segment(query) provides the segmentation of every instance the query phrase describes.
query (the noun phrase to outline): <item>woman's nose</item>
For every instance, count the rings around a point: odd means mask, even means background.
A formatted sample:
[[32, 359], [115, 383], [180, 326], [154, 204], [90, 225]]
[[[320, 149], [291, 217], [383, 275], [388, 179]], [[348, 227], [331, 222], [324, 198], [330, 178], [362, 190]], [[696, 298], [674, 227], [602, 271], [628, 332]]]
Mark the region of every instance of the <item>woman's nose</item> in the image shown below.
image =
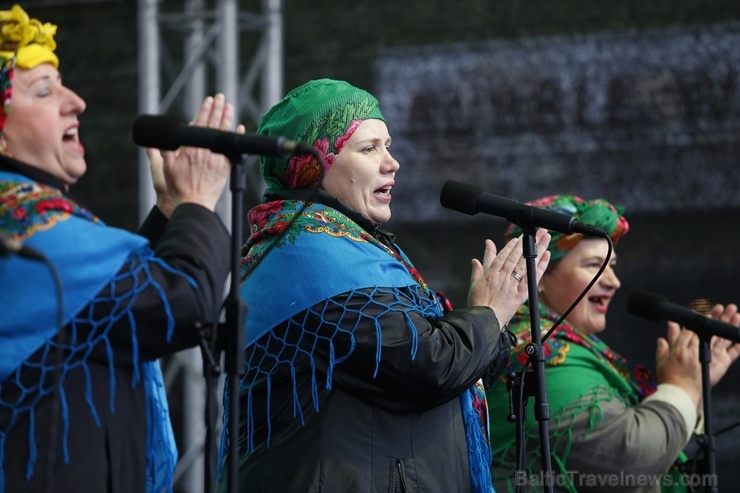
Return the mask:
[[616, 290], [621, 287], [621, 283], [616, 273], [612, 266], [608, 266], [603, 273], [601, 277], [602, 282], [606, 284]]
[[395, 173], [400, 167], [400, 163], [391, 155], [390, 151], [387, 150], [383, 161], [384, 171], [391, 172]]
[[86, 108], [86, 103], [76, 92], [66, 87], [64, 88], [67, 92], [68, 99], [66, 107], [67, 112], [78, 115], [84, 112]]

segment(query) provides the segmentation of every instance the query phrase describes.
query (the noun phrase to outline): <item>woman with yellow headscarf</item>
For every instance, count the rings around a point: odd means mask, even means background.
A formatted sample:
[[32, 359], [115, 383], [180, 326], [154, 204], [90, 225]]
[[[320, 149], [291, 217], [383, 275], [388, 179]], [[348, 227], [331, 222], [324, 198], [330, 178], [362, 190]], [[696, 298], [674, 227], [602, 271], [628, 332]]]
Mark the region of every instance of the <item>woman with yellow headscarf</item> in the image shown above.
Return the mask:
[[[220, 304], [228, 267], [229, 236], [214, 210], [231, 168], [225, 158], [199, 149], [182, 148], [165, 156], [160, 187], [171, 192], [172, 208], [154, 209], [141, 236], [108, 226], [67, 195], [68, 190], [86, 171], [85, 151], [80, 139], [80, 117], [86, 102], [61, 82], [54, 38], [56, 26], [30, 18], [19, 5], [0, 13], [0, 85], [3, 106], [0, 116], [0, 240], [0, 312], [0, 492], [170, 492], [177, 453], [172, 433], [164, 388], [156, 358], [200, 343], [195, 322], [212, 320]], [[205, 100], [194, 125], [230, 129], [234, 110], [219, 96]]]

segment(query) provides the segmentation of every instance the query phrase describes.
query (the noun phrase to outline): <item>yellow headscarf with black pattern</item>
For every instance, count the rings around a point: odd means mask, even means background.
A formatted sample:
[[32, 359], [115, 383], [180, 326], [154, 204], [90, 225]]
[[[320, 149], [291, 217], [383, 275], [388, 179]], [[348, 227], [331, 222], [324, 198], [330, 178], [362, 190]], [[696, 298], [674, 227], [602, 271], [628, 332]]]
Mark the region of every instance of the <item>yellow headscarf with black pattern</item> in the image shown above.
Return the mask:
[[10, 10], [0, 11], [0, 94], [2, 98], [3, 109], [0, 113], [0, 132], [3, 131], [11, 99], [14, 70], [16, 66], [27, 70], [44, 63], [50, 63], [57, 69], [60, 63], [54, 51], [57, 47], [54, 37], [58, 26], [48, 23], [42, 23], [36, 19], [31, 19], [22, 7], [15, 5]]

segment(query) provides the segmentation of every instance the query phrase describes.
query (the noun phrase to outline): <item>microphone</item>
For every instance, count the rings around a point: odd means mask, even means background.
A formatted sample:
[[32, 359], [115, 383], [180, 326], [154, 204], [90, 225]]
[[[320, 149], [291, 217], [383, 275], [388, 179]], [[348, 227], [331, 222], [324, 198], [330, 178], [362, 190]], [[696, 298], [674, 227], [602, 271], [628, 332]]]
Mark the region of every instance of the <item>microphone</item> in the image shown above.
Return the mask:
[[609, 237], [605, 231], [595, 226], [578, 221], [574, 217], [547, 210], [529, 206], [515, 201], [488, 193], [477, 187], [449, 179], [442, 188], [440, 198], [441, 206], [470, 215], [474, 215], [480, 212], [504, 218], [508, 221], [523, 227], [540, 227], [566, 234], [578, 233], [589, 236]]
[[189, 146], [209, 149], [214, 152], [231, 156], [246, 154], [277, 156], [294, 153], [305, 154], [314, 154], [315, 150], [310, 146], [292, 141], [284, 137], [274, 137], [255, 134], [241, 134], [213, 129], [188, 125], [177, 118], [165, 115], [145, 115], [138, 116], [133, 125], [133, 140], [137, 145], [165, 150], [174, 150], [182, 146]]
[[19, 241], [5, 236], [5, 235], [0, 234], [0, 255], [9, 254], [16, 254], [20, 256], [32, 259], [41, 260], [45, 259], [43, 255], [37, 251], [24, 245]]
[[627, 303], [627, 309], [629, 313], [655, 321], [663, 319], [673, 321], [701, 335], [714, 335], [740, 343], [740, 328], [731, 325], [705, 316], [690, 309], [667, 301], [662, 296], [643, 290], [636, 290], [629, 297]]

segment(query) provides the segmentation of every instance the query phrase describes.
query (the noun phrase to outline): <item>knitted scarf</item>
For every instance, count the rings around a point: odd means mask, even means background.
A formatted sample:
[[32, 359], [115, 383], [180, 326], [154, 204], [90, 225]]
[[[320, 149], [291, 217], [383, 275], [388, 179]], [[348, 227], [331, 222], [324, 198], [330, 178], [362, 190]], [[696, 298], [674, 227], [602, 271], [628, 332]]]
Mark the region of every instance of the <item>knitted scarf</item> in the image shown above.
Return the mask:
[[[242, 260], [242, 280], [241, 297], [250, 303], [246, 323], [247, 356], [246, 373], [239, 386], [247, 404], [245, 430], [248, 444], [246, 456], [254, 450], [254, 424], [251, 406], [253, 382], [261, 378], [269, 379], [279, 365], [289, 365], [292, 369], [297, 355], [313, 359], [314, 355], [290, 342], [300, 340], [302, 334], [315, 333], [319, 328], [305, 326], [301, 314], [307, 311], [321, 320], [320, 306], [330, 303], [331, 298], [341, 294], [365, 289], [394, 294], [397, 301], [386, 307], [388, 311], [417, 312], [428, 319], [443, 316], [443, 307], [438, 297], [431, 291], [404, 253], [387, 247], [345, 215], [332, 208], [319, 204], [308, 204], [294, 224], [289, 225], [304, 203], [296, 200], [276, 200], [256, 206], [249, 214], [251, 236], [246, 245], [246, 255]], [[487, 422], [485, 396], [481, 388], [475, 386], [460, 397], [466, 429], [473, 490], [477, 492], [493, 492], [489, 473], [490, 451], [483, 425]], [[332, 385], [332, 370], [352, 354], [353, 342], [343, 354], [329, 341], [332, 356], [324, 385], [328, 391]], [[229, 422], [229, 386], [227, 381], [224, 397], [224, 423], [219, 458], [220, 465], [227, 446]], [[375, 375], [381, 360], [382, 328], [376, 317], [375, 328], [377, 342]], [[335, 336], [353, 340], [354, 327], [333, 326]], [[407, 318], [407, 325], [413, 341], [409, 357], [415, 358], [417, 334], [412, 321]], [[273, 327], [286, 324], [291, 334], [278, 340], [272, 334]], [[318, 411], [317, 378], [314, 364], [312, 405]], [[303, 421], [294, 377], [294, 403], [299, 418]], [[414, 295], [412, 299], [400, 295], [399, 289], [409, 289]], [[260, 354], [270, 357], [250, 358], [256, 345]], [[270, 350], [277, 345], [282, 350]]]
[[[31, 180], [21, 174], [0, 170], [0, 233], [42, 253], [56, 269], [61, 280], [63, 297], [63, 326], [69, 326], [72, 340], [66, 342], [64, 350], [71, 351], [59, 373], [58, 387], [47, 388], [38, 383], [37, 387], [25, 389], [29, 397], [21, 404], [0, 400], [0, 405], [13, 410], [10, 422], [0, 424], [0, 466], [4, 462], [3, 451], [9, 430], [22, 415], [29, 421], [29, 459], [26, 472], [28, 479], [33, 475], [38, 451], [34, 441], [35, 410], [41, 399], [60, 388], [72, 367], [87, 366], [89, 347], [94, 344], [106, 344], [111, 368], [111, 387], [114, 392], [116, 382], [113, 376], [114, 350], [108, 338], [109, 327], [122, 318], [130, 319], [134, 351], [134, 377], [130, 385], [144, 384], [147, 397], [148, 432], [147, 439], [147, 491], [160, 493], [164, 490], [171, 491], [171, 482], [177, 457], [161, 372], [157, 362], [139, 363], [136, 359], [136, 320], [129, 308], [142, 291], [153, 288], [160, 292], [162, 304], [169, 313], [169, 305], [164, 290], [153, 278], [149, 270], [152, 263], [173, 270], [155, 257], [144, 238], [106, 225], [57, 189]], [[20, 385], [20, 374], [30, 356], [45, 347], [43, 360], [32, 365], [42, 365], [47, 375], [56, 373], [55, 355], [59, 345], [55, 338], [59, 330], [56, 301], [59, 297], [49, 267], [42, 262], [11, 254], [0, 257], [0, 302], [3, 312], [0, 322], [0, 387]], [[95, 296], [106, 287], [121, 282], [131, 282], [132, 277], [137, 278], [135, 291], [126, 294], [115, 311], [100, 318], [93, 309], [96, 303], [112, 301]], [[65, 418], [62, 444], [65, 462], [72, 460], [67, 447], [69, 406], [64, 393], [60, 392], [62, 414]], [[77, 324], [97, 327], [87, 340], [83, 340]], [[99, 425], [97, 413], [90, 398], [88, 404]], [[4, 487], [4, 475], [0, 467], [0, 492]], [[175, 328], [170, 316], [169, 336]]]

